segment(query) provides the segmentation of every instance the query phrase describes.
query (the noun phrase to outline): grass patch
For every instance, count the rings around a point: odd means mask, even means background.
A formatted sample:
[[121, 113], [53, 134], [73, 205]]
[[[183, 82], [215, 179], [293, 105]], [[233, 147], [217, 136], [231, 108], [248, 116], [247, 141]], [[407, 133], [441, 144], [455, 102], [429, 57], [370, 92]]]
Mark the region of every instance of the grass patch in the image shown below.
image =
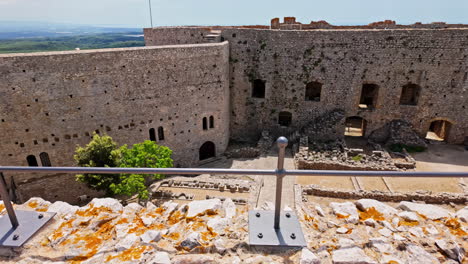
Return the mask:
[[352, 159], [352, 160], [356, 161], [360, 161], [362, 158], [362, 156], [360, 155], [355, 155], [357, 156], [353, 156]]
[[426, 149], [425, 147], [419, 146], [410, 146], [403, 144], [392, 144], [394, 145], [390, 145], [389, 148], [392, 152], [403, 152], [403, 148], [407, 150], [407, 152], [412, 153], [420, 152], [424, 152]]

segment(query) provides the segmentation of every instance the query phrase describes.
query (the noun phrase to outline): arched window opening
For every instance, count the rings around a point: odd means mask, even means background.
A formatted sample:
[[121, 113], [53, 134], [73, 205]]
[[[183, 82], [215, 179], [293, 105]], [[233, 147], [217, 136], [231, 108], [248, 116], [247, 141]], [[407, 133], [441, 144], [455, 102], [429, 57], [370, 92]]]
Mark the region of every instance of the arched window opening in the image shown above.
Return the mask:
[[375, 108], [377, 100], [378, 94], [378, 86], [374, 84], [363, 84], [360, 98], [359, 105], [360, 108], [369, 109]]
[[400, 105], [417, 105], [420, 92], [420, 86], [415, 84], [409, 83], [411, 84], [404, 85], [402, 88], [402, 93], [400, 99]]
[[279, 115], [278, 120], [278, 124], [281, 126], [289, 127], [291, 125], [292, 121], [292, 114], [289, 112], [280, 112]]
[[257, 79], [252, 82], [252, 97], [257, 98], [265, 98], [265, 81], [258, 79]]
[[47, 167], [51, 167], [51, 164], [50, 159], [48, 153], [44, 152], [43, 152], [39, 154], [42, 166]]
[[366, 120], [362, 118], [357, 116], [352, 116], [354, 117], [350, 117], [346, 118], [345, 125], [345, 136], [361, 137], [365, 136], [365, 133], [367, 122]]
[[153, 128], [149, 129], [149, 137], [151, 141], [156, 141], [156, 135], [155, 130], [156, 129]]
[[164, 140], [165, 136], [164, 138], [164, 130], [162, 126], [161, 126], [159, 127], [158, 128], [158, 140], [160, 141]]
[[319, 102], [320, 100], [321, 94], [322, 84], [318, 82], [311, 82], [306, 85], [305, 98], [306, 101], [314, 101]]
[[215, 149], [215, 144], [212, 142], [211, 141], [207, 141], [200, 147], [199, 152], [199, 161], [215, 157], [216, 152]]
[[452, 125], [449, 121], [443, 120], [436, 120], [432, 122], [431, 123], [429, 129], [426, 135], [426, 139], [438, 141], [446, 141], [448, 137]]
[[209, 128], [214, 128], [214, 118], [215, 117], [211, 116], [209, 118]]
[[29, 166], [36, 166], [37, 168], [38, 164], [36, 157], [34, 155], [30, 155], [26, 157], [28, 165]]
[[207, 130], [208, 128], [207, 118], [205, 117], [203, 117], [203, 121], [202, 124], [203, 122], [202, 126], [203, 124], [203, 130]]

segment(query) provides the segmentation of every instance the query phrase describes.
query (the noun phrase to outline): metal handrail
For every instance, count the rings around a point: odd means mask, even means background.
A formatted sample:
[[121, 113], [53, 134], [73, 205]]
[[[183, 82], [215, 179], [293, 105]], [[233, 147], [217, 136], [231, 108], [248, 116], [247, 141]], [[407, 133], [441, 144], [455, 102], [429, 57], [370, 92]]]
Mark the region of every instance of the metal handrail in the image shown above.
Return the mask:
[[[282, 181], [285, 176], [322, 176], [345, 177], [353, 176], [366, 177], [441, 177], [445, 178], [462, 177], [468, 177], [468, 172], [424, 172], [380, 171], [362, 171], [310, 170], [288, 170], [284, 169], [285, 149], [289, 141], [284, 137], [280, 137], [277, 141], [279, 150], [278, 155], [278, 161], [276, 170], [235, 169], [185, 168], [118, 168], [96, 167], [33, 167], [11, 166], [0, 166], [0, 175], [4, 172], [25, 172], [70, 173], [79, 173], [84, 174], [88, 173], [107, 174], [175, 174], [186, 175], [209, 174], [254, 175], [277, 176], [274, 220], [274, 230], [280, 231], [280, 219], [282, 192]], [[0, 179], [0, 194], [4, 202], [13, 229], [17, 228], [19, 224], [14, 210], [11, 204], [4, 180]]]
[[[277, 176], [277, 170], [236, 169], [186, 168], [115, 168], [93, 167], [37, 167], [15, 166], [0, 166], [0, 172], [12, 172], [69, 173], [80, 173], [84, 174], [88, 173], [109, 174], [177, 174], [186, 175], [209, 174], [252, 175]], [[443, 177], [447, 178], [462, 177], [468, 177], [468, 172], [442, 172], [388, 171], [352, 171], [330, 170], [291, 170], [283, 169], [284, 175], [295, 176], [330, 176], [347, 177], [351, 176], [366, 177]]]

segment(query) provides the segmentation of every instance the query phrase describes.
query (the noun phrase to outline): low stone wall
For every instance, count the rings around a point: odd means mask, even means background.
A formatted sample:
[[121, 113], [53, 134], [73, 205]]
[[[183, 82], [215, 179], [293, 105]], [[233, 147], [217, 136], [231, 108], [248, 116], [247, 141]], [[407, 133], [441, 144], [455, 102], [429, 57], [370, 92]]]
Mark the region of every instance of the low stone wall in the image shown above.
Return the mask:
[[361, 199], [365, 198], [388, 202], [413, 201], [423, 201], [427, 203], [442, 204], [452, 203], [459, 204], [466, 204], [468, 201], [468, 197], [466, 194], [446, 193], [437, 193], [435, 194], [429, 191], [420, 191], [405, 193], [395, 192], [369, 191], [364, 190], [358, 191], [351, 191], [331, 189], [326, 188], [316, 185], [308, 185], [302, 189], [303, 199], [307, 199], [303, 195], [310, 195], [328, 197], [348, 199]]

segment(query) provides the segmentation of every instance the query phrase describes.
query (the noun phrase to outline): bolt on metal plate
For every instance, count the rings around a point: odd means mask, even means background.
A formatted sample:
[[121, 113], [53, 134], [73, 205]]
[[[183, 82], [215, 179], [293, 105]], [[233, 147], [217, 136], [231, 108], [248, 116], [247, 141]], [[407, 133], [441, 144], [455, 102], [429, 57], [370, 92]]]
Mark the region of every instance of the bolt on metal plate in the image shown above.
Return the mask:
[[50, 220], [54, 217], [55, 213], [45, 212], [27, 211], [15, 210], [19, 224], [15, 229], [12, 226], [9, 218], [7, 214], [0, 217], [0, 247], [20, 247]]
[[287, 212], [281, 211], [280, 218], [280, 228], [277, 230], [274, 229], [274, 211], [251, 210], [249, 213], [249, 245], [268, 246], [276, 246], [299, 247], [304, 247], [307, 245], [299, 222], [297, 216], [292, 212]]

